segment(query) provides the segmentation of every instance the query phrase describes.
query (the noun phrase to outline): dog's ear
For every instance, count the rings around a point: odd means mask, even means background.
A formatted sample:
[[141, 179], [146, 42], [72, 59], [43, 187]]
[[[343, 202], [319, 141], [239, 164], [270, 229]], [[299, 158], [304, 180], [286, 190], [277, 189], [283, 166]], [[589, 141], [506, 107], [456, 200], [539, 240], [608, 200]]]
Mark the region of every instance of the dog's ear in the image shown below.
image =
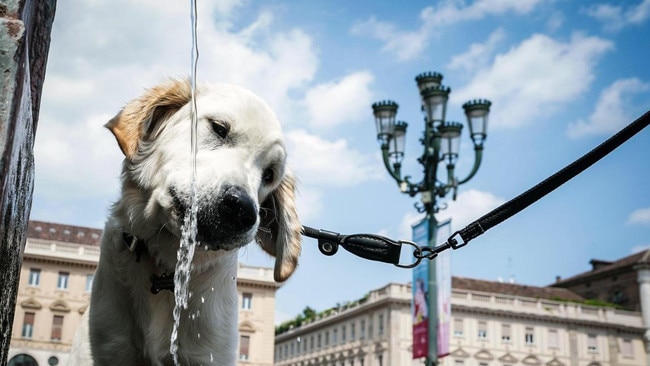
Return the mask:
[[275, 256], [274, 281], [282, 282], [289, 278], [296, 268], [301, 250], [301, 227], [295, 207], [295, 197], [296, 181], [291, 172], [287, 171], [284, 178], [276, 189], [261, 205], [261, 223], [257, 233], [256, 240], [266, 252]]
[[151, 137], [163, 121], [168, 118], [191, 100], [191, 92], [189, 80], [172, 80], [169, 82], [149, 89], [140, 97], [130, 102], [114, 117], [105, 125], [113, 134], [126, 158], [130, 160], [135, 156], [139, 142]]

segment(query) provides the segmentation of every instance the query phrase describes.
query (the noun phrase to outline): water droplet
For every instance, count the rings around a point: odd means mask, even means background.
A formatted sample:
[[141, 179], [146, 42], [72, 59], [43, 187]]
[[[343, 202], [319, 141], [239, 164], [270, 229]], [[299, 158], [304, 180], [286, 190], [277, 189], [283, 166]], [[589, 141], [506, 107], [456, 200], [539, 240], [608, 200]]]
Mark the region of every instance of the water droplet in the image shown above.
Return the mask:
[[197, 333], [197, 338], [201, 339], [199, 338], [201, 337], [200, 333]]
[[202, 295], [201, 298], [201, 303], [205, 303], [205, 299]]
[[214, 362], [214, 358], [212, 353], [210, 353], [210, 362], [213, 363]]
[[232, 276], [232, 280], [236, 280], [236, 276]]

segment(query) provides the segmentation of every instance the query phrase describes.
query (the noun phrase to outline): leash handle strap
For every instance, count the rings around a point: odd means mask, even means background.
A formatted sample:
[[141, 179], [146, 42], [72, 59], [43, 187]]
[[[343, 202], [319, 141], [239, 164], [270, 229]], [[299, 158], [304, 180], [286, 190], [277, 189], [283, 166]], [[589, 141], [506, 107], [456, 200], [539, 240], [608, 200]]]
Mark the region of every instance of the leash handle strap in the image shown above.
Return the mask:
[[[589, 152], [554, 174], [518, 196], [495, 209], [470, 224], [450, 237], [448, 241], [455, 249], [463, 246], [486, 231], [513, 216], [565, 183], [585, 170], [611, 152], [650, 124], [650, 110], [636, 120]], [[458, 235], [463, 242], [457, 240]]]
[[402, 243], [382, 236], [370, 234], [364, 234], [342, 235], [331, 231], [315, 229], [307, 226], [303, 226], [303, 235], [313, 238], [318, 239], [318, 247], [322, 254], [330, 256], [335, 254], [340, 246], [355, 255], [366, 259], [399, 265], [400, 254]]

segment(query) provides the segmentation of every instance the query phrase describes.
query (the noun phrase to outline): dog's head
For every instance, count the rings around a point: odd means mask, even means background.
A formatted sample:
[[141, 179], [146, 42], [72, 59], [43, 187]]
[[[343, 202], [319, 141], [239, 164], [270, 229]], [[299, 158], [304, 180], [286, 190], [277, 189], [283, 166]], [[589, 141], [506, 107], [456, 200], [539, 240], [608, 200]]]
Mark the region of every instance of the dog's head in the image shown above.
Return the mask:
[[[190, 207], [192, 192], [196, 194], [198, 203], [197, 220], [198, 240], [201, 246], [210, 250], [233, 250], [253, 241], [258, 242], [265, 251], [276, 257], [274, 276], [277, 282], [286, 280], [295, 270], [300, 252], [300, 225], [294, 205], [296, 182], [286, 165], [286, 154], [280, 125], [274, 113], [261, 99], [245, 89], [227, 84], [203, 85], [197, 88], [195, 97], [198, 123], [196, 145], [192, 147], [191, 100], [191, 87], [187, 80], [173, 80], [148, 90], [143, 96], [127, 104], [106, 126], [114, 135], [125, 157], [123, 195], [130, 206], [128, 215], [155, 229], [163, 228], [180, 237], [183, 220]], [[192, 151], [196, 150], [196, 184], [192, 187], [193, 166]]]

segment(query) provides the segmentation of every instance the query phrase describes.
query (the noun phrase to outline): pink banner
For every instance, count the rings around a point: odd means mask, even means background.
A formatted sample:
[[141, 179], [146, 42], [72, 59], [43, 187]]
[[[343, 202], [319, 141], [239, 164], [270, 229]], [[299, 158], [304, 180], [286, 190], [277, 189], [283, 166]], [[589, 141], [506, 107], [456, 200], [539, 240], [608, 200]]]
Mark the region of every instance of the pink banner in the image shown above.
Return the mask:
[[[428, 261], [425, 260], [419, 265], [413, 269], [412, 294], [413, 334], [412, 359], [427, 357], [429, 345], [428, 338], [429, 309], [428, 302]], [[428, 245], [428, 222], [426, 219], [413, 226], [413, 241], [421, 246]]]
[[[413, 269], [412, 294], [413, 335], [412, 354], [412, 359], [427, 357], [429, 353], [429, 313], [432, 309], [429, 305], [429, 261], [424, 261]], [[450, 256], [448, 252], [443, 252], [436, 259], [436, 281], [437, 305], [434, 309], [437, 313], [437, 342], [438, 358], [444, 357], [450, 353], [451, 288]], [[420, 246], [428, 246], [428, 220], [426, 219], [413, 226], [413, 241]], [[448, 220], [438, 226], [436, 242], [441, 243], [450, 236], [450, 221]]]

